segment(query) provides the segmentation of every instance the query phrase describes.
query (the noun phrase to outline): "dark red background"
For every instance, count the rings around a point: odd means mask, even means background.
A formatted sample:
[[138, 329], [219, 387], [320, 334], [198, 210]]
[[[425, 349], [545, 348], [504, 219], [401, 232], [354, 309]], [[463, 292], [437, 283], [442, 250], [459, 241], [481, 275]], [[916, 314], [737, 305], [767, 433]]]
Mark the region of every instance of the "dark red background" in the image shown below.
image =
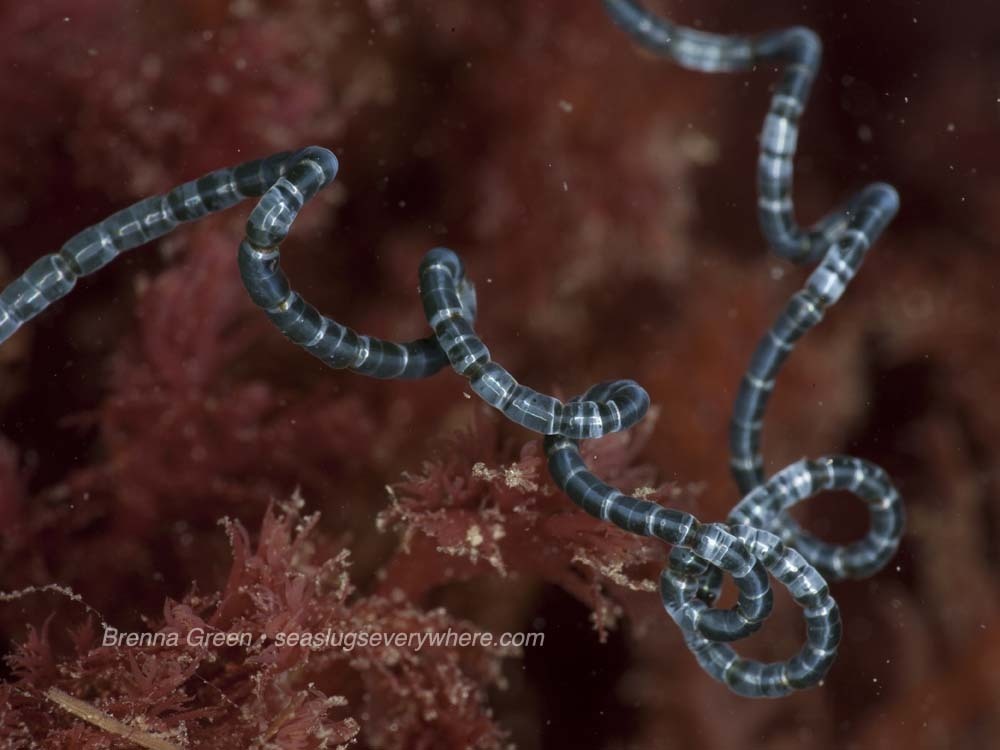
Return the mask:
[[[775, 71], [715, 77], [686, 72], [640, 51], [604, 17], [598, 2], [507, 2], [136, 2], [0, 3], [0, 274], [7, 279], [84, 227], [126, 204], [223, 165], [316, 142], [336, 151], [342, 175], [305, 213], [284, 250], [284, 264], [298, 289], [326, 313], [361, 331], [400, 339], [424, 335], [415, 271], [425, 250], [444, 243], [461, 253], [479, 292], [479, 330], [495, 355], [524, 382], [569, 396], [604, 378], [632, 377], [647, 387], [660, 415], [640, 460], [683, 489], [687, 506], [703, 520], [721, 520], [737, 498], [726, 471], [726, 419], [753, 345], [807, 274], [770, 256], [756, 228], [754, 182], [757, 139]], [[846, 629], [840, 657], [823, 688], [779, 702], [752, 702], [735, 697], [700, 673], [665, 614], [639, 628], [634, 608], [601, 645], [583, 604], [541, 573], [510, 584], [484, 570], [479, 586], [440, 587], [424, 599], [488, 626], [546, 624], [547, 645], [507, 664], [517, 689], [493, 697], [497, 722], [521, 748], [800, 747], [984, 747], [1000, 732], [1000, 618], [996, 585], [1000, 430], [997, 318], [1000, 78], [1000, 17], [988, 2], [659, 3], [677, 22], [733, 34], [806, 24], [824, 39], [825, 59], [803, 122], [796, 168], [797, 216], [809, 222], [870, 180], [895, 184], [904, 206], [844, 298], [795, 353], [780, 378], [765, 431], [765, 456], [772, 471], [799, 457], [847, 451], [882, 464], [904, 493], [910, 523], [899, 556], [875, 579], [835, 586]], [[283, 340], [241, 294], [234, 259], [245, 206], [119, 259], [0, 348], [0, 429], [5, 440], [0, 513], [6, 532], [0, 588], [57, 581], [71, 585], [107, 617], [134, 623], [196, 579], [211, 587], [228, 552], [214, 519], [234, 515], [256, 529], [265, 502], [299, 488], [331, 537], [348, 532], [356, 583], [371, 590], [397, 539], [376, 531], [373, 518], [389, 504], [384, 489], [431, 455], [434, 441], [469, 423], [477, 405], [450, 371], [422, 383], [382, 383], [327, 370]], [[804, 518], [827, 537], [847, 540], [865, 528], [858, 506], [840, 496], [817, 500]], [[16, 643], [51, 610], [51, 602], [5, 605], [4, 636]], [[797, 615], [786, 601], [755, 642], [797, 643]], [[265, 436], [243, 449], [241, 436], [253, 408], [267, 412]], [[198, 542], [193, 552], [175, 540], [189, 531]], [[531, 436], [502, 427], [518, 443]]]

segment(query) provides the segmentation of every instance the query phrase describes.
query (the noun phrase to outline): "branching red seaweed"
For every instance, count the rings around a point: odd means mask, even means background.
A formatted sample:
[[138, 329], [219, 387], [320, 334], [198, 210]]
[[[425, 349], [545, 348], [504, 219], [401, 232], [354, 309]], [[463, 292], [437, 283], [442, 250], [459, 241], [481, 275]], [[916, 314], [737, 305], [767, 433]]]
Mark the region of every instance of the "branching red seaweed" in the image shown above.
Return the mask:
[[[377, 383], [324, 369], [275, 333], [241, 292], [234, 258], [245, 206], [113, 262], [0, 348], [0, 590], [25, 594], [0, 601], [0, 630], [10, 662], [0, 688], [0, 740], [15, 748], [132, 748], [112, 722], [176, 746], [438, 748], [640, 747], [990, 747], [1000, 735], [1000, 700], [987, 668], [997, 650], [1000, 412], [991, 405], [1000, 375], [996, 336], [998, 154], [995, 137], [998, 13], [977, 3], [856, 5], [843, 14], [797, 3], [684, 5], [649, 1], [682, 22], [724, 32], [810, 25], [827, 49], [796, 162], [796, 198], [804, 222], [876, 174], [899, 187], [904, 209], [828, 321], [799, 347], [781, 376], [764, 437], [767, 467], [842, 450], [883, 464], [904, 494], [913, 524], [898, 559], [873, 581], [836, 588], [847, 639], [824, 687], [779, 703], [740, 702], [700, 673], [649, 591], [667, 550], [589, 519], [550, 486], [537, 443], [481, 413], [452, 372], [417, 383]], [[304, 213], [283, 250], [290, 278], [321, 310], [366, 333], [402, 339], [426, 335], [414, 288], [420, 256], [441, 243], [461, 251], [480, 298], [477, 330], [522, 382], [572, 395], [596, 381], [631, 376], [648, 389], [660, 415], [627, 434], [585, 445], [587, 459], [605, 480], [719, 521], [737, 499], [726, 471], [726, 430], [733, 394], [755, 343], [803, 275], [768, 256], [755, 228], [753, 132], [758, 130], [772, 76], [696, 76], [644, 55], [606, 21], [598, 3], [357, 0], [191, 0], [138, 6], [119, 0], [0, 4], [0, 96], [10, 116], [0, 120], [0, 275], [5, 281], [78, 231], [122, 206], [218, 167], [315, 142], [336, 150], [343, 173]], [[317, 651], [268, 647], [138, 649], [101, 647], [103, 623], [138, 632], [342, 627], [478, 632], [499, 623], [531, 629], [546, 605], [572, 610], [566, 617], [584, 625], [567, 658], [594, 667], [569, 677], [555, 637], [535, 652], [460, 649]], [[833, 496], [804, 508], [801, 519], [821, 535], [847, 539], [860, 528], [861, 511]], [[798, 612], [781, 600], [759, 652], [784, 656], [802, 637]], [[269, 503], [298, 489], [323, 516]]]

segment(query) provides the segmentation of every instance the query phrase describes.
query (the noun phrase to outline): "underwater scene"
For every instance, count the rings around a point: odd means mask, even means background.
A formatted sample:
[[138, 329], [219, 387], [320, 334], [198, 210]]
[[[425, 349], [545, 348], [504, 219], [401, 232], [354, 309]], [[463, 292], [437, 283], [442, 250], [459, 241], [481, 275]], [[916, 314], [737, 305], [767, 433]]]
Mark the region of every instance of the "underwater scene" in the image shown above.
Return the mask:
[[334, 750], [625, 750], [763, 748], [989, 748], [1000, 744], [1000, 503], [1000, 320], [1000, 12], [987, 3], [628, 0], [175, 0], [42, 0], [0, 3], [0, 575], [0, 748], [55, 750]]

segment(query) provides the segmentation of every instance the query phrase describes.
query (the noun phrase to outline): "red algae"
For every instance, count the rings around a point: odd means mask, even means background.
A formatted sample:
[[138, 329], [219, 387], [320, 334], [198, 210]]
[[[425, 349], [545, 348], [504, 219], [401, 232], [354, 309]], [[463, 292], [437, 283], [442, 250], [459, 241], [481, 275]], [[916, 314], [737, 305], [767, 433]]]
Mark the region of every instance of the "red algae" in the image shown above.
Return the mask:
[[[795, 352], [781, 378], [763, 441], [768, 467], [843, 449], [881, 463], [899, 484], [913, 520], [899, 557], [871, 582], [835, 588], [848, 635], [824, 687], [779, 702], [746, 702], [702, 674], [651, 591], [668, 550], [588, 518], [550, 485], [538, 442], [484, 412], [451, 372], [420, 383], [382, 383], [324, 369], [276, 334], [242, 292], [234, 258], [246, 210], [237, 208], [111, 265], [0, 349], [0, 589], [13, 592], [55, 583], [75, 591], [92, 610], [52, 591], [0, 602], [8, 669], [0, 689], [0, 737], [14, 748], [132, 747], [109, 721], [181, 747], [369, 748], [634, 747], [987, 747], [1000, 735], [996, 682], [1000, 421], [990, 402], [1000, 376], [995, 344], [997, 150], [990, 130], [997, 92], [967, 62], [971, 49], [983, 71], [995, 63], [1000, 14], [965, 1], [938, 8], [856, 8], [844, 16], [783, 1], [760, 9], [712, 2], [698, 10], [701, 28], [749, 32], [804, 22], [823, 37], [827, 56], [803, 127], [795, 196], [809, 215], [875, 175], [898, 185], [904, 208], [826, 323]], [[0, 93], [11, 116], [0, 122], [0, 238], [4, 280], [108, 212], [213, 168], [313, 142], [334, 148], [344, 168], [336, 186], [306, 209], [283, 250], [289, 276], [318, 307], [357, 329], [401, 339], [426, 335], [415, 290], [417, 262], [431, 245], [460, 250], [479, 292], [479, 332], [521, 381], [572, 395], [596, 380], [630, 376], [649, 390], [657, 414], [627, 433], [584, 445], [587, 461], [607, 482], [718, 521], [737, 499], [726, 469], [726, 427], [736, 388], [752, 349], [803, 274], [769, 256], [754, 224], [754, 146], [771, 76], [699, 77], [637, 52], [591, 2], [433, 3], [428, 9], [394, 1], [180, 2], [140, 10], [119, 0], [9, 4], [0, 9]], [[144, 633], [304, 631], [483, 632], [488, 620], [548, 635], [543, 648], [310, 649], [299, 646], [101, 646], [103, 626]], [[782, 600], [754, 654], [784, 658], [801, 637], [797, 611]], [[803, 516], [824, 537], [854, 532], [861, 511], [829, 499]], [[568, 654], [610, 676], [568, 683], [551, 667]], [[615, 722], [559, 707], [553, 696], [600, 705]], [[566, 618], [544, 625], [546, 602], [557, 601]], [[580, 618], [583, 634], [567, 632], [567, 619]]]

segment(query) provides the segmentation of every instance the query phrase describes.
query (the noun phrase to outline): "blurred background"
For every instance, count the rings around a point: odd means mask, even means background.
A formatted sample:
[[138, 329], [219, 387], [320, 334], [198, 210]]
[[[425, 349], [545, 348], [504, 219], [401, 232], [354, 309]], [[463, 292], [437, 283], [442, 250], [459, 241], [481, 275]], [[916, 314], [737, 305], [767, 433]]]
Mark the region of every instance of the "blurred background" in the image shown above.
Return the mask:
[[[799, 458], [846, 452], [882, 464], [904, 495], [909, 525], [899, 554], [876, 578], [834, 586], [845, 624], [840, 655], [823, 687], [775, 702], [741, 700], [702, 673], [650, 589], [667, 551], [589, 521], [548, 485], [533, 437], [490, 416], [450, 370], [420, 383], [385, 383], [327, 369], [284, 340], [242, 293], [234, 257], [249, 206], [238, 207], [116, 260], [0, 348], [0, 589], [64, 583], [117, 627], [158, 628], [166, 600], [220, 590], [233, 559], [219, 517], [239, 519], [255, 538], [269, 501], [298, 494], [321, 514], [314, 552], [351, 551], [352, 602], [399, 601], [486, 629], [545, 631], [544, 647], [482, 657], [490, 669], [464, 668], [421, 697], [401, 689], [396, 669], [351, 661], [323, 692], [347, 697], [333, 714], [354, 719], [358, 747], [670, 748], [989, 747], [1000, 737], [1000, 616], [997, 584], [1000, 474], [1000, 412], [990, 400], [1000, 383], [997, 312], [1000, 215], [1000, 14], [986, 2], [648, 2], [683, 25], [725, 33], [749, 33], [802, 24], [821, 35], [826, 54], [802, 123], [795, 173], [796, 217], [809, 224], [869, 181], [885, 180], [900, 190], [903, 208], [827, 320], [804, 339], [781, 373], [763, 434], [768, 474]], [[122, 0], [0, 2], [0, 280], [9, 281], [37, 258], [120, 207], [222, 166], [315, 143], [337, 152], [342, 173], [304, 212], [283, 249], [283, 265], [298, 290], [328, 315], [365, 333], [402, 340], [427, 335], [416, 289], [419, 258], [434, 245], [459, 251], [479, 292], [478, 330], [495, 356], [523, 382], [569, 398], [600, 379], [633, 377], [650, 391], [655, 413], [632, 435], [591, 446], [601, 473], [709, 521], [722, 520], [738, 498], [727, 469], [727, 422], [740, 377], [758, 340], [809, 272], [770, 255], [756, 225], [755, 171], [758, 137], [776, 71], [706, 77], [643, 53], [605, 17], [599, 2], [342, 0], [126, 2]], [[74, 721], [32, 693], [52, 685], [111, 709], [120, 684], [72, 670], [25, 670], [23, 643], [51, 616], [49, 664], [80, 664], [64, 637], [87, 613], [61, 598], [35, 594], [4, 603], [0, 618], [11, 704], [1, 727], [14, 747], [60, 747]], [[826, 539], [848, 541], [865, 530], [864, 510], [849, 496], [823, 495], [797, 516]], [[780, 595], [776, 613], [745, 648], [757, 656], [786, 659], [803, 637], [800, 614]], [[495, 530], [484, 549], [468, 541], [471, 527]], [[226, 691], [216, 674], [199, 676]]]

